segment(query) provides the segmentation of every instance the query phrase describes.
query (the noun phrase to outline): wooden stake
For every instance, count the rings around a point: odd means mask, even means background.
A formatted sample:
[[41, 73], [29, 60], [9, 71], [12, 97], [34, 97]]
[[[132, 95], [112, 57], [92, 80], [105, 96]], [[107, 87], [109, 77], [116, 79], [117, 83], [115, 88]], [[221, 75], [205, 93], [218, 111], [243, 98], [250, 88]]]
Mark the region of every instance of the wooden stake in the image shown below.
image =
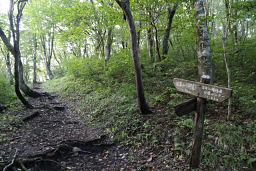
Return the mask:
[[[191, 154], [190, 163], [190, 167], [193, 168], [198, 168], [200, 163], [200, 157], [202, 141], [203, 136], [204, 120], [204, 116], [206, 108], [206, 99], [198, 97], [197, 100], [197, 109], [195, 115], [194, 125], [193, 142]], [[204, 75], [200, 78], [200, 82], [207, 84], [211, 83], [210, 82], [210, 77], [208, 76], [204, 76]]]

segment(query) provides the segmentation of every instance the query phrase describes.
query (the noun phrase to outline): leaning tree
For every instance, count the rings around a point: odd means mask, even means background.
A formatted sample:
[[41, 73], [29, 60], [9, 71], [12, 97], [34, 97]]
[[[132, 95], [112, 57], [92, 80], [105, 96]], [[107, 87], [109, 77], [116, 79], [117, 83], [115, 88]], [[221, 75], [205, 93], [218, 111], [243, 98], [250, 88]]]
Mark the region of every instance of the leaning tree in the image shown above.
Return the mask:
[[17, 96], [25, 106], [29, 108], [33, 108], [31, 104], [24, 98], [20, 91], [20, 82], [25, 84], [26, 83], [22, 82], [23, 78], [20, 78], [21, 74], [20, 71], [23, 71], [23, 69], [21, 61], [21, 53], [19, 48], [20, 38], [19, 27], [20, 29], [20, 21], [22, 16], [22, 12], [26, 4], [26, 1], [22, 1], [20, 0], [16, 2], [17, 4], [17, 8], [18, 12], [16, 16], [17, 17], [13, 17], [14, 5], [16, 4], [12, 1], [14, 0], [10, 0], [10, 8], [9, 15], [10, 27], [12, 34], [13, 42], [13, 46], [10, 42], [3, 31], [2, 27], [0, 25], [0, 36], [2, 40], [8, 49], [12, 54], [13, 55], [15, 60], [14, 67], [15, 87], [15, 91]]
[[132, 14], [130, 10], [130, 5], [129, 0], [115, 0], [122, 9], [125, 17], [127, 21], [130, 33], [131, 49], [131, 53], [133, 60], [134, 67], [135, 73], [136, 86], [138, 101], [139, 107], [142, 114], [145, 114], [153, 112], [150, 110], [145, 98], [144, 93], [143, 84], [142, 80], [141, 69], [138, 56], [138, 49], [136, 31], [135, 26]]

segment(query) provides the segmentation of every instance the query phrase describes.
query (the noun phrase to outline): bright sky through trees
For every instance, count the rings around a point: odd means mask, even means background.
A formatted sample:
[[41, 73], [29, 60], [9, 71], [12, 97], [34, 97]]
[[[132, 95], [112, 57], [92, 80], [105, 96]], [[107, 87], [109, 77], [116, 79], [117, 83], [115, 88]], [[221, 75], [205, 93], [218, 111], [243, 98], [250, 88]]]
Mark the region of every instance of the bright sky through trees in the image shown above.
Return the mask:
[[9, 0], [0, 0], [0, 13], [8, 13], [9, 7]]

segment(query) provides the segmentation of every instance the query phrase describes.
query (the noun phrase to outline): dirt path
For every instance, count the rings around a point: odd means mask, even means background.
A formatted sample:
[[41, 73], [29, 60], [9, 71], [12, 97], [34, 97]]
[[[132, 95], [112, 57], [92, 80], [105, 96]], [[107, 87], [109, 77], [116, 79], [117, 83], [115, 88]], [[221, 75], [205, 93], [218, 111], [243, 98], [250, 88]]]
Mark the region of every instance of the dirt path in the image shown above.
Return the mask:
[[[45, 95], [39, 98], [30, 100], [30, 103], [38, 109], [27, 109], [9, 114], [16, 115], [19, 119], [14, 120], [10, 123], [12, 127], [1, 128], [0, 132], [5, 132], [9, 137], [5, 140], [0, 142], [0, 166], [1, 170], [14, 160], [13, 164], [6, 170], [16, 170], [20, 168], [23, 170], [29, 169], [34, 170], [103, 170], [127, 170], [136, 169], [136, 166], [128, 161], [126, 156], [127, 152], [115, 146], [109, 137], [102, 132], [86, 126], [78, 115], [72, 113], [67, 106], [57, 101], [57, 97], [51, 94], [45, 93]], [[38, 84], [34, 86], [35, 90], [42, 92]]]

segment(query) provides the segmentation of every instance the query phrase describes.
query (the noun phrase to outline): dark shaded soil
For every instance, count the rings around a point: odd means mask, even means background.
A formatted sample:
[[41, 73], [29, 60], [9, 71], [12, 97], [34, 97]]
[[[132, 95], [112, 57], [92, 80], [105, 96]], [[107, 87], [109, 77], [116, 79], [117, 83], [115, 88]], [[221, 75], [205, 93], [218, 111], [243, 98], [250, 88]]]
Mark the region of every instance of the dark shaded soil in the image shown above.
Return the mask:
[[[34, 99], [30, 99], [30, 103], [37, 109], [25, 109], [9, 114], [17, 116], [19, 119], [14, 120], [10, 123], [13, 127], [3, 127], [0, 131], [5, 133], [7, 136], [6, 140], [0, 141], [0, 166], [1, 170], [13, 161], [13, 164], [5, 170], [16, 170], [20, 169], [24, 170], [28, 169], [33, 170], [102, 170], [129, 170], [133, 169], [138, 170], [137, 166], [133, 163], [129, 162], [127, 158], [127, 152], [123, 149], [114, 145], [111, 139], [106, 135], [98, 130], [86, 126], [80, 117], [70, 111], [67, 105], [58, 102], [57, 97], [52, 94], [44, 93], [42, 97]], [[34, 85], [34, 89], [42, 93], [39, 84]]]

